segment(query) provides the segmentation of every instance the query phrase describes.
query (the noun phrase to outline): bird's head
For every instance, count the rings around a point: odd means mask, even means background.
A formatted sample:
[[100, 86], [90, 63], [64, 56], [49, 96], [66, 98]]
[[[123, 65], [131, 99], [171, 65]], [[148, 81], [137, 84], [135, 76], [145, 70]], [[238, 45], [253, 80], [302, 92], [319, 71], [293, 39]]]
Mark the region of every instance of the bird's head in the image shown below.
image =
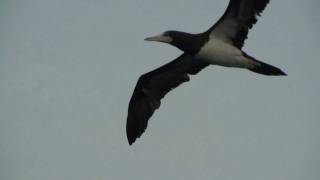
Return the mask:
[[185, 52], [192, 54], [195, 48], [194, 47], [197, 43], [197, 35], [183, 32], [175, 31], [167, 31], [158, 35], [146, 38], [144, 39], [147, 41], [156, 41], [170, 44], [176, 47]]
[[154, 41], [166, 43], [171, 44], [173, 42], [175, 34], [173, 31], [168, 31], [164, 32], [158, 35], [152, 36], [144, 39], [147, 41]]

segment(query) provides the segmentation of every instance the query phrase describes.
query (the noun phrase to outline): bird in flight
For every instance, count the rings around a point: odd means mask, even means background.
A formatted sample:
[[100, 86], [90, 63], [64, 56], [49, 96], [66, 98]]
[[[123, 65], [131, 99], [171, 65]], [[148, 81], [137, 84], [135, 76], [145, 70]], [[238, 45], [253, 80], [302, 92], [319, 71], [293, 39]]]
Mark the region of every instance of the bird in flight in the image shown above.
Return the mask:
[[216, 24], [203, 33], [196, 34], [192, 34], [184, 32], [174, 31], [167, 31], [159, 35], [144, 39], [147, 41], [156, 41], [170, 44], [183, 51], [181, 55], [174, 60], [154, 70], [143, 75], [139, 78], [129, 103], [126, 129], [128, 141], [130, 145], [135, 142], [136, 139], [140, 137], [147, 127], [149, 118], [151, 117], [155, 110], [159, 108], [161, 103], [161, 99], [170, 91], [185, 82], [189, 81], [189, 75], [195, 75], [209, 65], [218, 65], [227, 67], [231, 67], [247, 69], [253, 72], [265, 75], [277, 76], [286, 75], [283, 71], [278, 68], [258, 60], [241, 50], [247, 37], [248, 32], [257, 21], [257, 18], [264, 9], [270, 0], [230, 0], [225, 12]]

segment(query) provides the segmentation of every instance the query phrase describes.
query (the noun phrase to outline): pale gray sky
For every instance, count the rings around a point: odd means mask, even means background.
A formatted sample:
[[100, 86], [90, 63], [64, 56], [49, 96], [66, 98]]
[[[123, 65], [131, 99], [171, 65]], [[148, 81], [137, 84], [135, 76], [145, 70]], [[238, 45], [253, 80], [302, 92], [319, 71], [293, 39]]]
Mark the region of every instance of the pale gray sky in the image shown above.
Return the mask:
[[168, 30], [181, 30], [189, 32], [201, 32], [211, 26], [223, 13], [227, 4], [227, 0], [135, 0], [0, 0], [0, 9], [0, 180], [96, 180], [100, 179], [115, 180], [133, 179], [146, 180], [180, 179], [223, 180], [320, 180], [320, 113], [319, 56], [320, 4], [318, 0], [272, 0], [255, 27], [250, 33], [244, 49], [253, 56], [279, 67], [288, 73], [288, 77], [268, 77], [243, 70], [212, 66], [166, 96], [160, 109], [152, 117], [146, 132], [133, 146], [129, 147], [125, 134], [125, 127], [128, 102], [138, 77], [142, 74], [170, 61], [180, 54], [179, 50], [165, 44], [144, 42], [143, 38]]

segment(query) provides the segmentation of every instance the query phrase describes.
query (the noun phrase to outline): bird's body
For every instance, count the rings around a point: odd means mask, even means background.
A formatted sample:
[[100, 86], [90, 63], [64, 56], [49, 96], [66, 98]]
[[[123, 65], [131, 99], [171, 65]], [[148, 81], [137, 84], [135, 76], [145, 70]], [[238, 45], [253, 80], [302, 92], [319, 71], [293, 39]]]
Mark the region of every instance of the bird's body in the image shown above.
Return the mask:
[[129, 104], [127, 122], [127, 135], [130, 146], [145, 130], [149, 119], [156, 109], [160, 108], [161, 100], [168, 92], [181, 84], [190, 80], [189, 75], [194, 75], [209, 65], [216, 65], [246, 69], [259, 74], [277, 76], [286, 74], [278, 68], [258, 60], [250, 56], [241, 50], [250, 28], [257, 22], [257, 17], [264, 9], [270, 0], [230, 0], [227, 9], [219, 21], [206, 31], [202, 33], [196, 34], [174, 31], [167, 31], [159, 35], [144, 39], [150, 41], [157, 41], [171, 44], [184, 52], [181, 56], [161, 67], [145, 74], [140, 77], [135, 88]]
[[212, 65], [218, 65], [228, 67], [249, 68], [253, 68], [253, 66], [252, 61], [244, 56], [243, 55], [242, 51], [228, 43], [213, 37], [200, 49], [200, 51], [196, 54], [195, 59], [201, 61], [206, 62]]

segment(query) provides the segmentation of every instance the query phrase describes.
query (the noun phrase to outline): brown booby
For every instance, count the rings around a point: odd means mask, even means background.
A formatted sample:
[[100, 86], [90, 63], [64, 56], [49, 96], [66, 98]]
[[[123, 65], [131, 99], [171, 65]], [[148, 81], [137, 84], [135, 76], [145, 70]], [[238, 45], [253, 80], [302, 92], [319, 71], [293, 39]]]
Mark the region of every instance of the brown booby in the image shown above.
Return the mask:
[[202, 33], [196, 34], [174, 31], [167, 31], [159, 35], [144, 39], [150, 41], [157, 41], [170, 44], [183, 51], [183, 55], [157, 69], [142, 75], [138, 80], [129, 104], [126, 129], [128, 141], [130, 145], [138, 138], [140, 137], [147, 127], [148, 121], [156, 109], [160, 107], [161, 99], [171, 90], [183, 83], [189, 81], [189, 75], [194, 75], [209, 65], [218, 65], [228, 67], [233, 67], [247, 69], [258, 74], [277, 76], [286, 75], [283, 71], [278, 68], [258, 60], [247, 54], [241, 50], [247, 37], [249, 29], [257, 22], [257, 18], [269, 2], [269, 0], [230, 0], [225, 12], [218, 22], [206, 31]]

